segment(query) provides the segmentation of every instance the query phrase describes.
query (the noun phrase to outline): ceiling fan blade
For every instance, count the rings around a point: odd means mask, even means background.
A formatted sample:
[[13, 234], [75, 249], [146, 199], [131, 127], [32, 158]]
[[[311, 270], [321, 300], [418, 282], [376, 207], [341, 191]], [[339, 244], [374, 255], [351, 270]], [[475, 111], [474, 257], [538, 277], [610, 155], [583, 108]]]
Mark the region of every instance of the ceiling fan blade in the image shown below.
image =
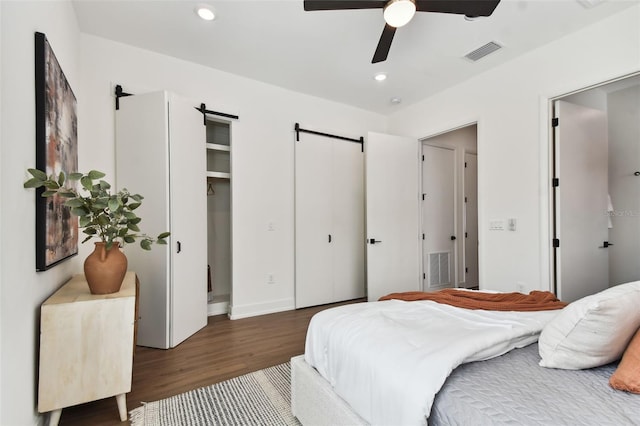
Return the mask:
[[351, 1], [333, 0], [304, 0], [304, 11], [332, 10], [359, 9], [366, 9], [383, 8], [387, 1], [375, 0], [368, 1], [366, 0], [362, 1], [355, 0]]
[[490, 16], [501, 0], [416, 0], [416, 10], [422, 12], [433, 12], [459, 14], [473, 17], [480, 16]]
[[386, 24], [385, 25], [371, 63], [376, 63], [381, 62], [386, 60], [390, 49], [393, 38], [395, 34], [396, 28]]

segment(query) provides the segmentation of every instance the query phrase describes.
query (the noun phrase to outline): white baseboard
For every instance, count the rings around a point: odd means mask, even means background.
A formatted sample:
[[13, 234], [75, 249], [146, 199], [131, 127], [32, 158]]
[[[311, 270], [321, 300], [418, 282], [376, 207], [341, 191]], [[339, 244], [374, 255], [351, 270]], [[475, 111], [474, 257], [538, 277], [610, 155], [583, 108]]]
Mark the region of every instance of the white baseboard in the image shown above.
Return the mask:
[[229, 302], [219, 302], [217, 303], [208, 303], [207, 308], [207, 315], [210, 316], [226, 314], [228, 314], [229, 310]]
[[293, 298], [286, 299], [283, 299], [261, 303], [245, 305], [234, 305], [229, 307], [229, 316], [232, 320], [256, 316], [285, 311], [294, 310], [295, 308], [295, 302]]

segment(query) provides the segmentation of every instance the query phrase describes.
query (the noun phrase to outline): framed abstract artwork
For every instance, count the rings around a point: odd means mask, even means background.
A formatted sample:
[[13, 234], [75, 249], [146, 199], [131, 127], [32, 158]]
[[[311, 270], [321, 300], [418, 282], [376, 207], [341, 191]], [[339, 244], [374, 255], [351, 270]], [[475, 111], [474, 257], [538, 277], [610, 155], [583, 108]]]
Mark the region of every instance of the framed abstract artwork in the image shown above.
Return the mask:
[[[78, 170], [77, 142], [77, 100], [44, 33], [35, 32], [35, 70], [36, 168], [45, 171], [48, 176], [58, 176], [63, 171], [65, 175]], [[64, 199], [56, 195], [46, 198], [40, 196], [45, 188], [37, 188], [36, 193], [36, 270], [44, 271], [78, 253], [78, 220], [64, 204]]]

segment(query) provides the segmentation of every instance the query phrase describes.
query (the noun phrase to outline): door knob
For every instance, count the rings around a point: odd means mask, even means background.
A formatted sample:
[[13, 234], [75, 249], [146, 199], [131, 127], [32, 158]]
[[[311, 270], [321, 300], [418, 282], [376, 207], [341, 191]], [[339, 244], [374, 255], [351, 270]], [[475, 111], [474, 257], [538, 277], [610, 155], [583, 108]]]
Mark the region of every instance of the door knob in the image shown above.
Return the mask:
[[608, 248], [608, 247], [613, 245], [615, 244], [605, 241], [603, 242], [603, 246], [599, 246], [599, 248]]
[[452, 236], [449, 238], [453, 241], [456, 240], [456, 236]]
[[377, 240], [373, 238], [371, 238], [370, 240], [369, 238], [369, 243], [372, 244], [380, 243], [382, 242], [381, 240]]

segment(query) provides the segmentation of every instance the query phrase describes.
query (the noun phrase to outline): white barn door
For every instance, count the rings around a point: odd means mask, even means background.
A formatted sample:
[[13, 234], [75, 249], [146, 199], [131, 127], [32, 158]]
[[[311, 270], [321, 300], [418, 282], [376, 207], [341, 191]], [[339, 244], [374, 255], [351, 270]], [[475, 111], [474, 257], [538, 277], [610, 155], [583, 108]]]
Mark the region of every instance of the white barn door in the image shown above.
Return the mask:
[[194, 102], [172, 95], [169, 105], [169, 179], [170, 213], [172, 245], [171, 268], [170, 307], [171, 314], [170, 343], [173, 348], [207, 325], [207, 289], [206, 284], [207, 246], [206, 221], [207, 207], [206, 192], [202, 189], [206, 180], [206, 172], [205, 127], [202, 122], [202, 114], [194, 108]]
[[331, 177], [331, 168], [333, 153], [331, 140], [313, 135], [305, 135], [304, 140], [300, 142], [295, 142], [295, 272], [295, 306], [299, 308], [329, 303], [333, 302], [333, 275], [332, 254], [333, 246], [328, 242], [332, 229], [333, 206], [332, 199], [333, 185]]
[[420, 284], [419, 189], [420, 172], [419, 163], [419, 143], [416, 139], [369, 132], [365, 147], [366, 214], [367, 232], [367, 263], [368, 301], [374, 301], [387, 293], [420, 290]]
[[121, 189], [125, 187], [136, 193], [142, 194], [145, 198], [137, 213], [144, 219], [140, 227], [153, 236], [165, 231], [171, 231], [167, 246], [155, 246], [149, 253], [133, 245], [126, 247], [130, 269], [136, 272], [140, 280], [138, 345], [167, 349], [177, 345], [207, 324], [206, 237], [206, 193], [203, 188], [206, 181], [205, 129], [201, 113], [193, 107], [198, 104], [165, 92], [153, 92], [120, 98], [120, 108], [116, 112], [116, 163], [117, 187]]
[[365, 293], [364, 246], [364, 185], [362, 145], [306, 133], [295, 145], [295, 301], [296, 308], [325, 304], [364, 297]]

